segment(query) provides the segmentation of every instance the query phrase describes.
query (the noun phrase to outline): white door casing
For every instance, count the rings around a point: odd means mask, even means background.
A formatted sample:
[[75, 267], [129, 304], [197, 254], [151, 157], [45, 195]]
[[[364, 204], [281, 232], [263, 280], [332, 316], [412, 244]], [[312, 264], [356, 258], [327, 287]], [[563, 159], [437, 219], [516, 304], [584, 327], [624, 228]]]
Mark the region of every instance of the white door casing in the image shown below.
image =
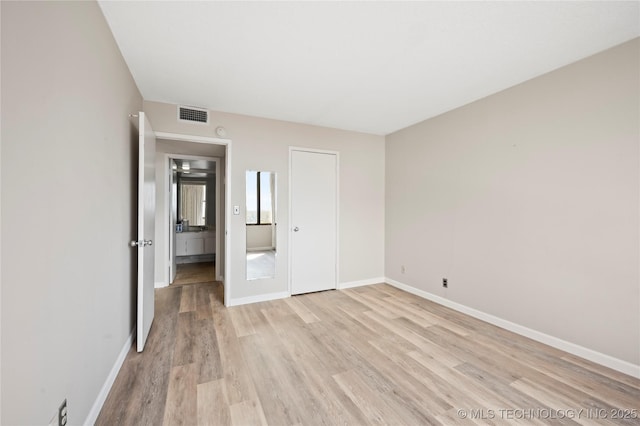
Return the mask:
[[138, 240], [134, 242], [137, 246], [138, 255], [137, 330], [137, 351], [141, 352], [144, 348], [154, 317], [154, 263], [155, 251], [152, 244], [155, 233], [155, 136], [148, 120], [143, 112], [139, 112], [139, 147], [138, 170]]
[[[224, 302], [225, 306], [229, 306], [231, 294], [230, 288], [231, 284], [229, 274], [226, 272], [231, 269], [230, 264], [231, 259], [229, 242], [232, 236], [232, 230], [229, 225], [231, 216], [231, 196], [232, 188], [230, 177], [232, 174], [232, 141], [229, 139], [213, 138], [210, 137], [164, 132], [159, 131], [154, 133], [158, 139], [215, 145], [224, 145], [226, 148], [226, 153], [222, 161], [224, 161], [224, 173], [220, 175], [220, 162], [216, 162], [216, 175], [222, 176], [222, 179], [216, 179], [216, 205], [220, 205], [220, 212], [217, 217], [216, 230], [217, 247], [216, 250], [216, 261], [220, 263], [216, 265], [216, 271], [217, 279], [223, 282], [224, 290]], [[175, 233], [170, 228], [162, 226], [166, 229], [167, 235], [167, 242], [170, 235]], [[222, 218], [224, 218], [224, 227], [221, 227]], [[174, 153], [169, 157], [177, 157]], [[224, 197], [217, 195], [224, 194]]]
[[[203, 253], [214, 253], [214, 259], [216, 279], [224, 282], [224, 264], [219, 260], [223, 258], [221, 250], [224, 245], [224, 233], [217, 231], [221, 229], [221, 218], [226, 217], [226, 213], [222, 207], [222, 202], [221, 191], [225, 189], [220, 182], [226, 180], [226, 176], [221, 176], [221, 158], [198, 155], [179, 154], [165, 153], [166, 160], [165, 165], [168, 178], [169, 196], [166, 200], [165, 206], [159, 206], [169, 210], [167, 228], [167, 234], [169, 261], [168, 259], [170, 273], [167, 285], [172, 284], [176, 277], [176, 256], [190, 255], [185, 248], [180, 247], [176, 237], [176, 232], [175, 225], [177, 222], [177, 183], [175, 173], [170, 162], [174, 159], [189, 160], [206, 160], [215, 163], [215, 228], [216, 230], [213, 249], [209, 250], [201, 249]], [[162, 132], [157, 132], [156, 137], [161, 140], [166, 138]]]
[[167, 163], [169, 175], [169, 185], [170, 191], [169, 203], [170, 207], [169, 218], [169, 234], [170, 238], [169, 247], [169, 262], [170, 266], [169, 283], [170, 285], [175, 279], [177, 274], [176, 253], [175, 255], [176, 241], [176, 229], [175, 225], [177, 222], [177, 197], [175, 197], [177, 185], [177, 174], [171, 167], [171, 160], [167, 154]]
[[290, 289], [292, 295], [325, 290], [336, 288], [338, 279], [338, 156], [336, 152], [310, 150], [299, 148], [290, 148]]

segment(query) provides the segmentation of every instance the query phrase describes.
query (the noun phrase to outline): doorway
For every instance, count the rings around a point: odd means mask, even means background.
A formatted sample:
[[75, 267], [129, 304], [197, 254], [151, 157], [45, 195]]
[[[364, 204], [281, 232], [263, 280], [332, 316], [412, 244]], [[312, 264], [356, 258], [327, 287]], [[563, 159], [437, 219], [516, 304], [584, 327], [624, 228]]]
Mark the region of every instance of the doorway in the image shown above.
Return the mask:
[[298, 148], [290, 148], [290, 218], [291, 222], [290, 237], [290, 286], [292, 295], [337, 288], [338, 270], [337, 242], [338, 238], [338, 152], [313, 150]]
[[[159, 243], [156, 248], [156, 257], [159, 261], [156, 270], [156, 287], [164, 287], [173, 283], [182, 284], [217, 281], [222, 282], [224, 289], [224, 304], [228, 302], [228, 281], [226, 272], [229, 268], [229, 248], [227, 243], [229, 235], [227, 228], [230, 189], [228, 184], [230, 169], [231, 141], [223, 139], [157, 132], [158, 172], [157, 181], [162, 183], [162, 194], [158, 200], [156, 219], [161, 235], [157, 235]], [[180, 208], [179, 203], [181, 191], [185, 202], [189, 204], [189, 208]], [[178, 170], [182, 175], [178, 180]]]
[[202, 262], [177, 264], [175, 279], [171, 282], [170, 286], [176, 286], [203, 283], [212, 283], [216, 281], [215, 272], [215, 263], [212, 261], [204, 261]]
[[167, 154], [171, 184], [169, 190], [170, 205], [169, 222], [170, 243], [169, 284], [183, 284], [216, 281], [219, 277], [215, 272], [220, 250], [220, 180], [220, 158], [173, 154]]

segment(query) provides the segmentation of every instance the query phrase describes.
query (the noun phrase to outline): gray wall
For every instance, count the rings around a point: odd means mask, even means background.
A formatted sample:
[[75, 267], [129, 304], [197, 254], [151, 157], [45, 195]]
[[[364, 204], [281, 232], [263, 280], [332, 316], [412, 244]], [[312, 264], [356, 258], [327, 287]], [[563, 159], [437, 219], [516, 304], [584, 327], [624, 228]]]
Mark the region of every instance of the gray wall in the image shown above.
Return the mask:
[[[231, 204], [242, 206], [241, 215], [230, 215], [230, 241], [231, 261], [229, 278], [231, 283], [230, 298], [235, 301], [288, 291], [288, 238], [287, 231], [289, 227], [288, 206], [288, 175], [289, 145], [340, 151], [340, 204], [339, 279], [341, 283], [384, 277], [384, 137], [360, 133], [211, 111], [210, 126], [180, 122], [176, 119], [176, 106], [164, 103], [144, 101], [144, 109], [150, 119], [155, 131], [214, 137], [216, 126], [223, 125], [232, 141], [231, 170]], [[245, 174], [246, 170], [269, 170], [277, 173], [278, 185], [277, 213], [278, 221], [277, 241], [278, 259], [275, 279], [255, 281], [246, 281], [245, 260]]]
[[1, 181], [2, 211], [2, 277], [2, 424], [47, 424], [64, 398], [68, 399], [69, 424], [81, 424], [86, 418], [135, 323], [133, 306], [135, 262], [127, 242], [135, 237], [135, 138], [135, 130], [127, 115], [142, 108], [142, 99], [97, 4], [93, 2], [2, 2], [2, 135]]
[[[627, 43], [440, 116], [399, 131], [386, 137], [386, 276], [413, 287], [636, 365], [640, 364], [639, 183], [639, 39]], [[441, 287], [441, 278], [449, 277], [449, 289]]]

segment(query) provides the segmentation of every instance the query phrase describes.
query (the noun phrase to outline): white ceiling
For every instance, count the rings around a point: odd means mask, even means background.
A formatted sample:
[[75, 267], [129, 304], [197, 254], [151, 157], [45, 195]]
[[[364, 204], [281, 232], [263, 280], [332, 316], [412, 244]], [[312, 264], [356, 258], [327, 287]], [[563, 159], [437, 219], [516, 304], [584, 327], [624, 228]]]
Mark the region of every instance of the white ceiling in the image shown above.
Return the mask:
[[384, 135], [476, 100], [631, 39], [640, 35], [640, 3], [610, 1], [532, 2], [132, 2], [101, 1], [100, 5], [143, 97], [148, 100], [204, 107], [215, 110], [372, 133]]

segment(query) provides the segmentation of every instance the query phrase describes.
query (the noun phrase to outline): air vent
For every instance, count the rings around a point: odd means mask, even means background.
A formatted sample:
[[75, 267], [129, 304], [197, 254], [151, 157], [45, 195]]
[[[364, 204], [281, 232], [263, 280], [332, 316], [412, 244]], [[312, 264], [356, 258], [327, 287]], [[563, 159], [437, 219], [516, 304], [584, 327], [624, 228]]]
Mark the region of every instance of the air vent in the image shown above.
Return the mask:
[[210, 123], [209, 122], [208, 110], [190, 107], [178, 106], [178, 119], [181, 121], [185, 121], [206, 124]]

